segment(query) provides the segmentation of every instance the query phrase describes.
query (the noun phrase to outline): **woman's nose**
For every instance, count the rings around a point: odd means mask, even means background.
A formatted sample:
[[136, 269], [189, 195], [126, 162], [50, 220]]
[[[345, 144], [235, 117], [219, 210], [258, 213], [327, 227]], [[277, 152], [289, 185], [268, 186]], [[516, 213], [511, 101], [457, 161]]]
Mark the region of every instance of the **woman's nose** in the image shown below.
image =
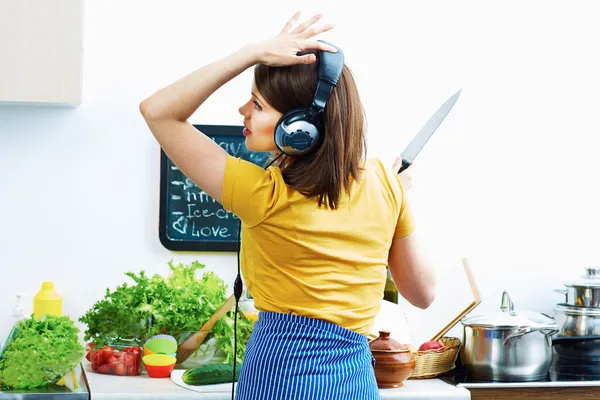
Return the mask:
[[239, 112], [242, 116], [246, 117], [247, 111], [246, 112], [247, 108], [247, 103], [243, 104], [240, 108], [239, 106]]

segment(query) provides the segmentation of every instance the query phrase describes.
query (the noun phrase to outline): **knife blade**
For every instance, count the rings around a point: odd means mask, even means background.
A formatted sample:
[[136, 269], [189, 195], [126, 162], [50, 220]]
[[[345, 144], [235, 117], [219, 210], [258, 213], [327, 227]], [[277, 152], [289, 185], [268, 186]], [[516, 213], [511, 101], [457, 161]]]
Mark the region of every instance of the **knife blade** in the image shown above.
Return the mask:
[[454, 94], [433, 114], [404, 150], [401, 154], [401, 165], [398, 171], [398, 174], [408, 168], [413, 162], [416, 157], [443, 121], [453, 107], [461, 93], [462, 89]]

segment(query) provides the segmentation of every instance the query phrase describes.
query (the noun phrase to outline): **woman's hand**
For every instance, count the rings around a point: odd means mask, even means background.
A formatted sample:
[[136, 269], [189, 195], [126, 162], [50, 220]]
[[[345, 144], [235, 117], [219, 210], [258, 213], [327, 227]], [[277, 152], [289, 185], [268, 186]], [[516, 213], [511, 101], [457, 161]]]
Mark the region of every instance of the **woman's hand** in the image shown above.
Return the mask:
[[[408, 191], [412, 186], [412, 177], [406, 173], [406, 170], [399, 174], [399, 176], [400, 180], [403, 186], [405, 191]], [[402, 158], [400, 155], [395, 161], [392, 167], [392, 169], [396, 174], [402, 165]]]
[[320, 50], [336, 52], [336, 48], [317, 41], [309, 41], [310, 38], [321, 33], [331, 30], [334, 26], [330, 24], [326, 25], [315, 25], [320, 19], [322, 15], [318, 14], [293, 29], [300, 16], [299, 10], [285, 25], [281, 32], [273, 38], [264, 41], [257, 44], [259, 53], [259, 62], [273, 67], [294, 65], [295, 64], [309, 64], [315, 62], [316, 58], [314, 54], [310, 54], [299, 56], [296, 53], [306, 50]]

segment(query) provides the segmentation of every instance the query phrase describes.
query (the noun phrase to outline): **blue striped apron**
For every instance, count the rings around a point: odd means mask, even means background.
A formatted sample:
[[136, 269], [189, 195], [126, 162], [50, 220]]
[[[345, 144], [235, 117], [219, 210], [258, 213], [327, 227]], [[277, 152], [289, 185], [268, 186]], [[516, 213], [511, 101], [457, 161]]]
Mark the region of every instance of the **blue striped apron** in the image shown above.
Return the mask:
[[341, 400], [381, 400], [374, 374], [374, 361], [365, 336], [326, 321], [296, 315], [267, 312], [260, 312], [247, 346], [236, 391], [236, 400]]

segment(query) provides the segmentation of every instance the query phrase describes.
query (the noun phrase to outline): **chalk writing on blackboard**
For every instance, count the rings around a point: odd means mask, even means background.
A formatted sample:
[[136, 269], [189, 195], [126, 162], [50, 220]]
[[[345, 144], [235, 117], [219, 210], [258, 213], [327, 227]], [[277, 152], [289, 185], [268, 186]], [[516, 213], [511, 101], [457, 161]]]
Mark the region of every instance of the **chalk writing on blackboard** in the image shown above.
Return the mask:
[[[220, 204], [198, 187], [161, 151], [161, 181], [159, 231], [159, 236], [162, 244], [167, 248], [173, 250], [235, 251], [239, 248], [238, 235], [239, 220], [236, 215], [224, 209]], [[249, 151], [245, 145], [245, 139], [242, 133], [243, 126], [205, 125], [194, 125], [198, 130], [203, 132], [231, 155], [239, 157], [262, 167], [267, 161], [270, 153], [258, 153]]]

